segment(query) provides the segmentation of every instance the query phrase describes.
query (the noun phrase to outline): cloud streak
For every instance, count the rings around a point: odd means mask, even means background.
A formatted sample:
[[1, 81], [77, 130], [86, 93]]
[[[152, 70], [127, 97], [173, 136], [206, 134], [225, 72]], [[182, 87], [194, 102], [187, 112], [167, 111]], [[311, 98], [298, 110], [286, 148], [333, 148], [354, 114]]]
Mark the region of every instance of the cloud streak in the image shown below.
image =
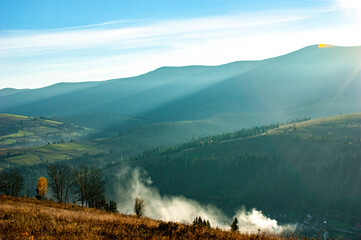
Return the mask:
[[4, 51], [8, 57], [17, 56], [44, 54], [51, 54], [55, 51], [67, 51], [77, 49], [83, 49], [99, 47], [106, 47], [112, 49], [122, 47], [127, 49], [143, 47], [165, 45], [172, 46], [172, 42], [166, 41], [171, 39], [176, 40], [181, 42], [186, 39], [200, 39], [220, 37], [231, 34], [232, 36], [240, 31], [275, 25], [303, 19], [309, 16], [303, 15], [289, 16], [281, 13], [274, 13], [275, 15], [252, 17], [249, 16], [245, 17], [231, 16], [202, 18], [183, 20], [177, 20], [147, 24], [143, 26], [125, 27], [106, 29], [100, 29], [89, 27], [81, 29], [72, 29], [60, 31], [42, 32], [26, 32], [20, 35], [18, 34], [5, 34], [5, 36], [0, 38], [0, 51]]

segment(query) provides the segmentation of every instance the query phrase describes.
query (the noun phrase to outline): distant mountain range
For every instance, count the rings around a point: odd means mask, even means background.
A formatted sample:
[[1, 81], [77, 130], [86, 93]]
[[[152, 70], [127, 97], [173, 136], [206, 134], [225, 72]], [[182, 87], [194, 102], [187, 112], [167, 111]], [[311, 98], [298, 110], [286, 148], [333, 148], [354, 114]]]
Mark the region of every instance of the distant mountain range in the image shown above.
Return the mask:
[[241, 61], [218, 66], [163, 67], [148, 73], [135, 77], [95, 82], [71, 83], [61, 83], [42, 88], [25, 90], [7, 89], [0, 90], [0, 112], [34, 116], [75, 115], [102, 112], [112, 113], [144, 119], [153, 123], [168, 121], [190, 120], [203, 119], [223, 114], [255, 114], [252, 119], [258, 114], [258, 120], [265, 122], [290, 120], [299, 117], [320, 117], [342, 113], [361, 112], [361, 96], [358, 91], [361, 87], [361, 47], [343, 47], [323, 48], [313, 45], [279, 57], [258, 61]]

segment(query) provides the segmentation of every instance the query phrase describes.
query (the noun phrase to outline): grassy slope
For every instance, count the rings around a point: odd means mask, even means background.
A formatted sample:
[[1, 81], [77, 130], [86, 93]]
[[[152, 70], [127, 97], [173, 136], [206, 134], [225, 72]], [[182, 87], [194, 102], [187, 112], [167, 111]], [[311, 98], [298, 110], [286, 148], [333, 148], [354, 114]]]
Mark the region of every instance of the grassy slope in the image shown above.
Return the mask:
[[[346, 114], [318, 119], [315, 119], [303, 122], [293, 124], [289, 124], [281, 126], [280, 128], [269, 131], [269, 135], [276, 134], [287, 134], [296, 133], [304, 136], [319, 135], [327, 135], [332, 138], [336, 138], [348, 134], [356, 136], [360, 134], [361, 126], [361, 113], [356, 113], [352, 114]], [[296, 131], [293, 130], [294, 126], [296, 126]]]
[[33, 199], [10, 197], [0, 194], [0, 238], [9, 239], [184, 239], [263, 239], [271, 240], [282, 239], [277, 237], [261, 235], [249, 235], [243, 234], [211, 228], [201, 227], [195, 227], [188, 225], [170, 222], [168, 223], [147, 218], [138, 218], [133, 216], [80, 207], [72, 204], [60, 204], [49, 201], [41, 201]]
[[99, 129], [105, 131], [112, 132], [116, 134], [120, 132], [126, 132], [132, 129], [142, 126], [151, 124], [143, 119], [136, 118], [131, 116], [125, 116], [120, 114], [104, 112], [96, 112], [94, 113], [86, 113], [74, 115], [56, 116], [50, 118], [53, 120], [72, 124], [94, 129]]
[[[185, 152], [195, 153], [214, 154], [225, 158], [233, 156], [237, 152], [270, 152], [276, 150], [280, 151], [287, 155], [294, 151], [300, 151], [307, 155], [307, 151], [302, 151], [308, 149], [312, 155], [314, 151], [319, 151], [319, 157], [329, 158], [324, 161], [330, 161], [336, 157], [335, 153], [336, 149], [328, 148], [333, 144], [337, 144], [337, 140], [346, 138], [344, 136], [351, 136], [357, 139], [361, 134], [361, 113], [354, 113], [311, 120], [303, 122], [293, 123], [282, 125], [278, 128], [270, 130], [266, 133], [259, 135], [259, 136], [246, 139], [235, 139], [227, 140], [215, 143], [208, 147], [196, 149], [188, 149], [178, 152], [168, 154], [171, 155], [181, 155]], [[322, 140], [320, 139], [326, 138], [332, 143], [326, 144], [324, 143], [312, 146], [312, 139]], [[294, 144], [300, 140], [298, 147]], [[318, 164], [316, 161], [312, 164]], [[322, 162], [323, 158], [318, 161]]]
[[[74, 157], [79, 156], [85, 153], [96, 154], [103, 151], [96, 146], [91, 143], [87, 142], [83, 142], [79, 143], [76, 142], [74, 143], [54, 144], [42, 146], [31, 147], [19, 149], [10, 149], [0, 150], [0, 155], [2, 158], [0, 163], [0, 167], [6, 167], [8, 163], [12, 166], [31, 165], [41, 163], [59, 161], [65, 160]], [[10, 156], [7, 157], [8, 152]]]
[[[95, 154], [103, 152], [108, 152], [111, 148], [124, 158], [130, 157], [141, 153], [145, 150], [161, 146], [170, 146], [191, 140], [193, 138], [218, 134], [225, 132], [230, 132], [245, 127], [250, 127], [259, 116], [252, 114], [224, 114], [209, 119], [190, 121], [181, 121], [160, 123], [146, 126], [136, 129], [116, 138], [110, 138], [96, 139], [71, 143], [55, 144], [17, 149], [0, 149], [0, 168], [9, 165], [28, 165], [47, 162], [59, 161], [82, 155], [83, 153]], [[266, 122], [256, 122], [262, 124]]]
[[0, 149], [11, 148], [18, 148], [37, 145], [42, 145], [48, 142], [65, 140], [68, 141], [71, 139], [75, 140], [85, 136], [90, 130], [72, 125], [66, 124], [60, 122], [31, 117], [8, 114], [0, 114]]
[[[276, 150], [282, 152], [286, 156], [298, 153], [304, 155], [311, 155], [318, 151], [318, 162], [311, 163], [317, 165], [327, 161], [331, 161], [337, 157], [336, 149], [330, 148], [333, 144], [337, 144], [337, 140], [343, 139], [346, 136], [351, 136], [358, 138], [361, 134], [361, 113], [356, 113], [354, 114], [347, 114], [318, 119], [311, 120], [303, 122], [281, 125], [279, 128], [271, 130], [255, 138], [247, 139], [237, 139], [225, 141], [219, 143], [203, 149], [195, 149], [190, 151], [199, 151], [203, 153], [208, 152], [224, 156], [229, 156], [234, 155], [235, 152], [270, 152]], [[312, 139], [320, 140], [323, 138], [327, 138], [330, 143], [318, 143], [317, 145], [313, 145]], [[302, 164], [305, 162], [300, 162], [298, 163]]]

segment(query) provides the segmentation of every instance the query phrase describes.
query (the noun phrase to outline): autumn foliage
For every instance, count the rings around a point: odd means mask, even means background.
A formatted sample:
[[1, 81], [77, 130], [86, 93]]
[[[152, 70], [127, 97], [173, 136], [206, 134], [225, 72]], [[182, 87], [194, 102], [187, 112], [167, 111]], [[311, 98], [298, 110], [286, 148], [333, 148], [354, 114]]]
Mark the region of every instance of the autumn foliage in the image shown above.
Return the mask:
[[37, 191], [37, 198], [40, 199], [44, 199], [45, 196], [47, 192], [47, 179], [44, 177], [40, 177], [38, 180], [36, 191]]

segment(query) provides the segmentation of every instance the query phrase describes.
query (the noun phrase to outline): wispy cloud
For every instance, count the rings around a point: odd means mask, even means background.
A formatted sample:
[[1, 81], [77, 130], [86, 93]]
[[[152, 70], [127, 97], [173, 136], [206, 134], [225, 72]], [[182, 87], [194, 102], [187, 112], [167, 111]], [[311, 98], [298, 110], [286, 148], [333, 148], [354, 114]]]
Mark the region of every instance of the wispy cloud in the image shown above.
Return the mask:
[[[9, 57], [14, 56], [54, 53], [54, 50], [59, 51], [67, 51], [77, 49], [83, 49], [99, 47], [106, 47], [110, 48], [119, 46], [125, 48], [139, 48], [140, 43], [146, 46], [168, 45], [172, 43], [165, 41], [171, 39], [180, 42], [185, 39], [204, 39], [210, 37], [215, 37], [238, 34], [242, 31], [249, 29], [261, 28], [303, 19], [310, 16], [300, 14], [295, 16], [289, 16], [281, 13], [273, 13], [276, 15], [263, 16], [265, 15], [243, 17], [239, 16], [235, 16], [213, 17], [162, 22], [157, 22], [149, 24], [145, 23], [143, 26], [125, 27], [106, 29], [92, 28], [96, 26], [78, 27], [81, 29], [72, 28], [59, 31], [39, 32], [25, 32], [19, 36], [19, 34], [5, 34], [0, 40], [0, 50], [5, 52]], [[111, 24], [116, 26], [117, 22], [100, 24], [96, 27]]]
[[321, 23], [313, 22], [312, 27], [308, 25], [310, 21], [316, 21], [321, 15], [331, 13], [333, 9], [300, 9], [296, 10], [256, 12], [246, 14], [232, 15], [152, 22], [145, 21], [131, 22], [117, 21], [79, 27], [41, 31], [9, 31], [0, 33], [0, 88], [7, 87], [38, 87], [62, 81], [67, 82], [101, 80], [136, 75], [166, 65], [184, 65], [199, 64], [214, 65], [239, 60], [252, 60], [266, 58], [282, 54], [310, 44], [322, 42], [345, 45], [355, 43], [360, 40], [353, 38], [346, 43], [347, 36], [340, 37], [334, 30], [338, 28], [349, 35], [352, 29], [336, 26], [325, 26]]

